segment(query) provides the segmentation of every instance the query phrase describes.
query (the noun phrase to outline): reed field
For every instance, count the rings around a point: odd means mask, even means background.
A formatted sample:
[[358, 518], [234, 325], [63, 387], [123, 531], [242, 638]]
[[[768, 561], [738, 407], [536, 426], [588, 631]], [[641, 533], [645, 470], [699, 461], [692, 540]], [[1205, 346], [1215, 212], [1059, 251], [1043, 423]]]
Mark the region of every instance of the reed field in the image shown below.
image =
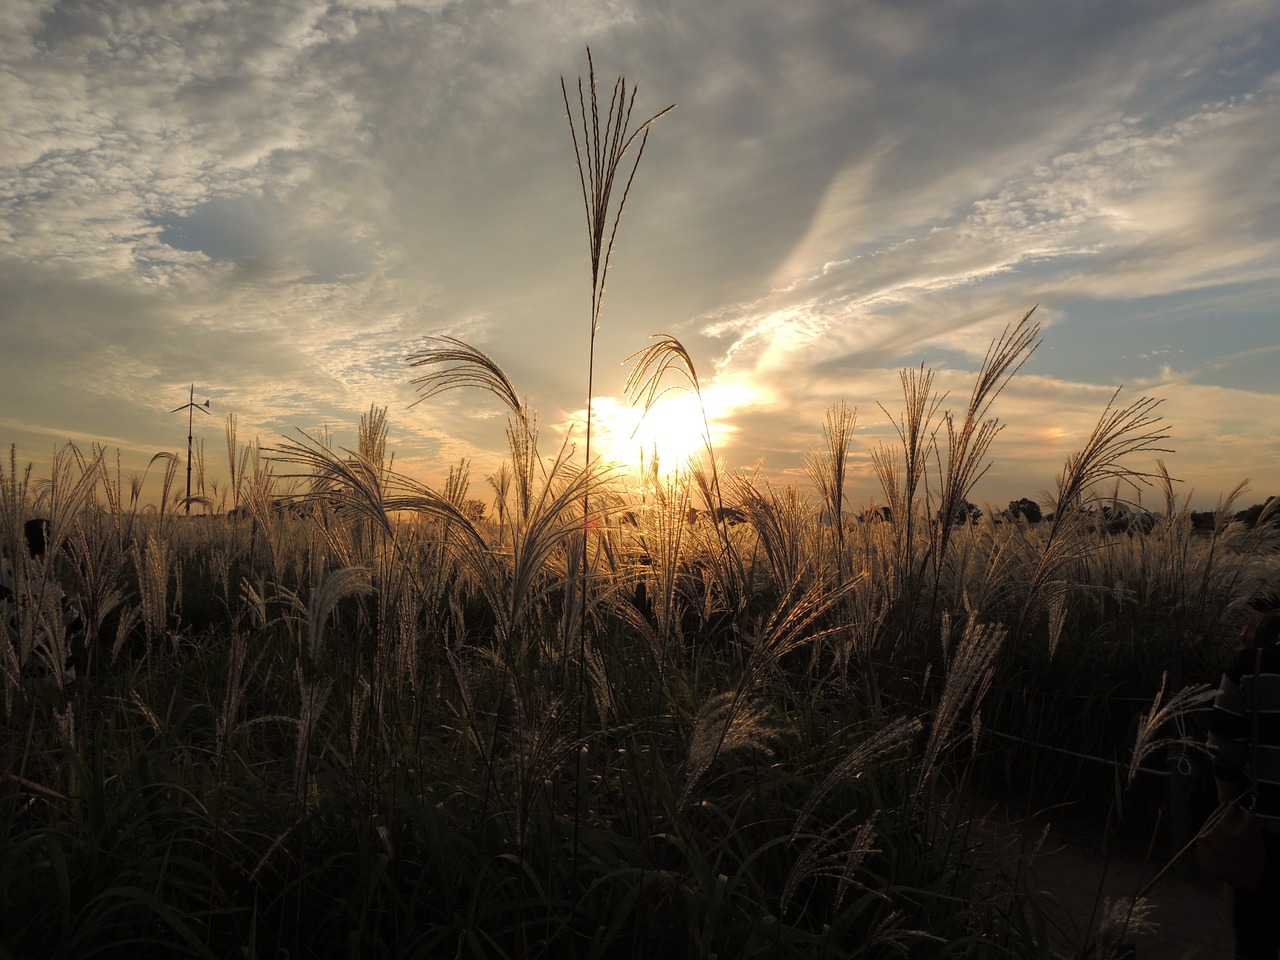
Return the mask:
[[[189, 517], [176, 454], [156, 456], [165, 487], [159, 505], [142, 505], [140, 478], [124, 475], [106, 449], [65, 447], [39, 477], [13, 452], [0, 466], [0, 548], [13, 565], [14, 597], [0, 604], [11, 642], [0, 643], [0, 822], [0, 956], [497, 958], [1110, 957], [1125, 933], [1100, 922], [1067, 947], [1034, 889], [1024, 846], [992, 840], [987, 812], [1077, 804], [1111, 840], [1177, 853], [1173, 789], [1142, 772], [1197, 753], [1207, 696], [1254, 605], [1278, 598], [1276, 502], [1243, 523], [1238, 489], [1208, 518], [1194, 516], [1156, 458], [1171, 441], [1152, 398], [1107, 405], [1086, 445], [1064, 463], [1039, 523], [988, 507], [977, 520], [968, 506], [999, 437], [991, 405], [1040, 341], [1030, 312], [993, 343], [960, 410], [943, 409], [927, 367], [903, 370], [900, 397], [884, 400], [899, 442], [870, 450], [879, 488], [875, 504], [850, 504], [845, 479], [857, 418], [840, 402], [815, 429], [807, 486], [782, 487], [724, 469], [709, 440], [699, 462], [628, 487], [584, 445], [543, 449], [534, 413], [495, 359], [459, 339], [435, 338], [405, 366], [426, 405], [443, 390], [475, 390], [506, 411], [509, 454], [495, 473], [475, 481], [461, 462], [438, 489], [396, 472], [389, 461], [387, 409], [370, 407], [351, 451], [308, 436], [245, 442], [229, 417], [221, 482], [201, 482]], [[564, 92], [581, 169], [593, 278], [590, 332], [593, 342], [618, 218], [653, 119], [633, 127], [626, 83], [599, 104], [594, 79]], [[698, 393], [694, 363], [675, 338], [660, 337], [633, 358], [632, 396], [645, 404], [674, 382]], [[35, 516], [51, 522], [46, 555], [28, 557], [22, 526]], [[53, 583], [78, 600], [85, 630], [68, 636]], [[1155, 512], [1134, 514], [1138, 490]]]

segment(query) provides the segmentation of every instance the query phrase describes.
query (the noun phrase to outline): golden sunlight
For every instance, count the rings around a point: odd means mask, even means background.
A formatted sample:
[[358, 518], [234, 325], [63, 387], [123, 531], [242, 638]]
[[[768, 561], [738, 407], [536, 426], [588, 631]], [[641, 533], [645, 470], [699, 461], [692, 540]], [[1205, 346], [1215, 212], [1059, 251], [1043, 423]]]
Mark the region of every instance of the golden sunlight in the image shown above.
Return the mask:
[[[610, 397], [598, 398], [595, 405], [594, 430], [601, 458], [614, 463], [638, 477], [642, 464], [651, 465], [656, 460], [660, 473], [670, 473], [685, 469], [693, 458], [706, 459], [706, 439], [703, 412], [696, 395], [679, 391], [672, 391], [656, 401], [646, 415], [641, 406], [630, 406]], [[720, 432], [713, 429], [713, 442]]]

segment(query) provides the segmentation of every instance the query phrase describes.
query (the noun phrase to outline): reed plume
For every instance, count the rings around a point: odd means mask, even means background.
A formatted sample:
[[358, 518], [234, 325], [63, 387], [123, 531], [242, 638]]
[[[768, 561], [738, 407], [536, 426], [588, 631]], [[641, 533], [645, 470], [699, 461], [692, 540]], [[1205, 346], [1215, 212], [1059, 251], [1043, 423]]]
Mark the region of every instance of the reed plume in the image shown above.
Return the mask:
[[1054, 508], [1054, 529], [1084, 505], [1091, 491], [1101, 483], [1112, 480], [1125, 483], [1135, 488], [1150, 484], [1155, 474], [1132, 467], [1125, 461], [1139, 453], [1170, 453], [1170, 449], [1161, 445], [1170, 438], [1168, 431], [1155, 411], [1162, 400], [1142, 396], [1125, 407], [1116, 409], [1115, 402], [1121, 390], [1117, 387], [1082, 449], [1068, 458], [1058, 477]]
[[685, 761], [683, 783], [675, 808], [683, 807], [700, 781], [721, 754], [727, 751], [757, 749], [770, 754], [776, 731], [770, 722], [768, 708], [748, 692], [741, 688], [713, 695], [699, 709], [690, 738]]
[[1020, 641], [1035, 616], [1067, 588], [1062, 574], [1070, 564], [1086, 555], [1089, 549], [1087, 534], [1089, 519], [1084, 506], [1096, 495], [1096, 486], [1108, 480], [1136, 487], [1149, 484], [1154, 474], [1130, 466], [1126, 461], [1138, 453], [1169, 452], [1162, 444], [1170, 435], [1155, 410], [1162, 401], [1144, 396], [1123, 408], [1115, 408], [1118, 388], [1108, 402], [1082, 449], [1068, 457], [1058, 477], [1056, 495], [1044, 498], [1054, 503], [1053, 517], [1030, 579], [1014, 633]]
[[306, 649], [310, 664], [315, 665], [320, 655], [326, 623], [339, 602], [346, 597], [370, 594], [374, 589], [371, 574], [368, 568], [359, 566], [341, 568], [331, 572], [312, 590], [310, 599], [306, 607]]
[[417, 388], [419, 397], [415, 405], [447, 391], [463, 387], [477, 387], [495, 396], [522, 422], [526, 417], [525, 406], [505, 373], [497, 363], [481, 350], [455, 337], [442, 335], [425, 338], [431, 342], [439, 345], [408, 356], [407, 361], [411, 367], [424, 368], [428, 371], [410, 381]]
[[[675, 107], [670, 105], [632, 128], [631, 120], [637, 89], [631, 88], [630, 93], [624, 76], [617, 77], [602, 121], [594, 63], [588, 47], [588, 85], [585, 93], [581, 76], [577, 84], [577, 121], [563, 75], [561, 86], [579, 176], [587, 229], [591, 281], [585, 458], [590, 463], [592, 431], [592, 404], [594, 392], [594, 349], [601, 316], [606, 280], [620, 221], [635, 174], [646, 145], [650, 126]], [[612, 203], [614, 191], [625, 168], [626, 156], [634, 144], [636, 149], [617, 204]]]
[[856, 428], [857, 410], [848, 406], [843, 400], [828, 407], [823, 427], [824, 451], [809, 453], [805, 458], [806, 473], [820, 496], [825, 514], [824, 519], [834, 531], [838, 573], [843, 577], [846, 569], [844, 517], [845, 489], [851, 439]]
[[845, 755], [832, 769], [820, 784], [813, 789], [797, 816], [792, 833], [793, 839], [804, 830], [814, 812], [840, 784], [856, 780], [874, 763], [893, 756], [907, 755], [923, 728], [921, 720], [914, 717], [895, 718], [873, 732]]
[[1178, 691], [1165, 701], [1167, 677], [1167, 672], [1161, 677], [1161, 685], [1154, 698], [1150, 709], [1140, 717], [1127, 773], [1128, 784], [1132, 784], [1144, 760], [1153, 753], [1170, 745], [1178, 745], [1185, 748], [1204, 749], [1200, 741], [1181, 732], [1176, 737], [1162, 736], [1161, 732], [1169, 723], [1176, 723], [1181, 728], [1181, 718], [1196, 712], [1212, 701], [1216, 693], [1216, 688], [1206, 684], [1188, 686]]
[[[950, 656], [941, 696], [932, 721], [921, 764], [917, 795], [932, 777], [940, 754], [951, 741], [953, 732], [966, 708], [976, 710], [992, 681], [997, 656], [1006, 632], [1000, 625], [980, 622], [975, 613], [970, 613], [964, 631]], [[944, 619], [943, 639], [945, 651], [947, 624]]]
[[[693, 360], [681, 341], [668, 334], [656, 334], [650, 338], [656, 341], [629, 356], [624, 362], [633, 364], [624, 388], [632, 404], [642, 401], [643, 416], [648, 414], [658, 399], [672, 390], [688, 390], [696, 396], [702, 421], [702, 440], [706, 455], [705, 470], [696, 464], [691, 471], [718, 535], [721, 555], [715, 566], [730, 609], [736, 612], [742, 601], [743, 568], [735, 550], [726, 519], [718, 458], [714, 446], [699, 378]], [[680, 382], [662, 387], [667, 372], [672, 372]]]
[[905, 577], [912, 575], [917, 521], [917, 497], [926, 478], [928, 459], [934, 443], [933, 420], [945, 396], [939, 396], [933, 392], [934, 373], [922, 363], [919, 368], [907, 368], [900, 371], [899, 376], [904, 406], [901, 416], [895, 420], [881, 404], [881, 409], [890, 420], [899, 440], [900, 453], [883, 444], [874, 449], [871, 454], [872, 465], [895, 523], [902, 525], [903, 535], [899, 538], [898, 564]]
[[959, 423], [948, 409], [941, 422], [946, 434], [946, 445], [935, 445], [934, 454], [938, 462], [939, 484], [939, 530], [936, 539], [935, 569], [939, 566], [954, 525], [974, 487], [989, 468], [989, 448], [1002, 428], [998, 420], [989, 417], [990, 407], [1010, 380], [1041, 344], [1039, 324], [1030, 322], [1035, 306], [1011, 327], [1007, 326], [999, 337], [989, 346], [975, 381], [963, 418]]
[[133, 544], [131, 553], [137, 577], [141, 617], [149, 650], [159, 640], [168, 636], [170, 548], [167, 541], [159, 540], [149, 534], [144, 545]]
[[45, 548], [48, 556], [52, 557], [60, 552], [62, 545], [72, 529], [75, 519], [90, 504], [103, 467], [103, 456], [101, 448], [95, 447], [91, 459], [87, 459], [75, 444], [67, 444], [55, 453], [51, 461], [49, 476], [35, 483], [31, 488], [34, 495], [33, 509], [49, 521], [48, 542]]
[[875, 816], [858, 822], [856, 812], [851, 811], [827, 826], [821, 835], [812, 838], [805, 846], [789, 872], [780, 897], [780, 912], [786, 913], [801, 885], [816, 878], [832, 879], [836, 881], [836, 889], [833, 900], [833, 913], [839, 913], [848, 890], [854, 885], [856, 874], [867, 856], [875, 851]]

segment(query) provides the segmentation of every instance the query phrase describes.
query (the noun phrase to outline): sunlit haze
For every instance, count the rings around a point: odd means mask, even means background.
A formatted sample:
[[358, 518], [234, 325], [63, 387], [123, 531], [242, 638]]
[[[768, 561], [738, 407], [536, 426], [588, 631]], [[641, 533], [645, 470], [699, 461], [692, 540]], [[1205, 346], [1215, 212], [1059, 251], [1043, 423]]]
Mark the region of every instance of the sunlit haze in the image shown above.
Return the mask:
[[[37, 472], [63, 444], [103, 444], [136, 474], [160, 451], [186, 452], [188, 390], [212, 413], [195, 419], [211, 478], [226, 474], [224, 419], [235, 413], [242, 442], [330, 431], [336, 445], [353, 447], [360, 414], [386, 405], [396, 469], [434, 483], [465, 457], [477, 489], [505, 455], [504, 410], [486, 393], [453, 391], [418, 404], [406, 358], [445, 334], [488, 352], [536, 411], [545, 454], [584, 437], [590, 327], [590, 268], [579, 181], [560, 84], [586, 75], [589, 46], [606, 96], [619, 73], [638, 88], [636, 117], [677, 106], [653, 126], [618, 230], [595, 348], [593, 448], [634, 472], [642, 449], [670, 469], [712, 446], [728, 468], [804, 483], [803, 456], [821, 445], [824, 413], [839, 400], [857, 409], [849, 494], [855, 504], [879, 498], [867, 452], [893, 439], [901, 368], [929, 365], [947, 409], [961, 410], [990, 341], [1034, 305], [1044, 341], [991, 409], [1005, 425], [973, 500], [998, 504], [1047, 491], [1111, 399], [1160, 398], [1171, 451], [1159, 455], [1201, 509], [1248, 477], [1247, 505], [1280, 490], [1280, 22], [1273, 0], [915, 3], [821, 0], [692, 3], [480, 0], [79, 3], [6, 0], [0, 14], [0, 434]], [[627, 358], [661, 332], [680, 339], [695, 364], [706, 406], [669, 391], [642, 424], [624, 396]]]
[[[687, 390], [672, 388], [646, 409], [643, 402], [630, 403], [606, 396], [592, 411], [593, 441], [601, 458], [617, 467], [620, 478], [629, 481], [655, 470], [661, 475], [687, 471], [694, 463], [706, 463], [710, 456], [731, 443], [733, 413], [753, 399], [744, 391], [711, 390], [700, 397]], [[585, 424], [586, 410], [577, 411], [575, 419]]]

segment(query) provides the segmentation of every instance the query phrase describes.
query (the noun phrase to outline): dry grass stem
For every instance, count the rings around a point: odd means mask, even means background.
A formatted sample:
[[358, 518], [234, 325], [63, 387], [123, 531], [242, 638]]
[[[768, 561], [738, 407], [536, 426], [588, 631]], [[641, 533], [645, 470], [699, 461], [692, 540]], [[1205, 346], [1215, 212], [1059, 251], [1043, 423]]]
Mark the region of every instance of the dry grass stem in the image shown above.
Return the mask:
[[1190, 749], [1204, 749], [1199, 740], [1182, 733], [1174, 737], [1163, 737], [1159, 734], [1170, 723], [1178, 724], [1182, 718], [1199, 710], [1214, 699], [1216, 688], [1206, 684], [1201, 684], [1185, 687], [1164, 702], [1167, 674], [1163, 674], [1160, 687], [1149, 710], [1140, 718], [1126, 778], [1131, 785], [1144, 760], [1156, 751], [1175, 744]]

